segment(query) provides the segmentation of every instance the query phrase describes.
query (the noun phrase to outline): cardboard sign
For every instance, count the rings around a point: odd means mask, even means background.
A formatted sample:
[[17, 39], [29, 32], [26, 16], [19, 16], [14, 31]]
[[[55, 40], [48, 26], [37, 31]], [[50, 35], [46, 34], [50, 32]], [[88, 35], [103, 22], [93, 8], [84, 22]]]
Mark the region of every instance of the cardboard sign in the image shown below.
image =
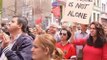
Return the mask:
[[92, 12], [94, 1], [95, 0], [67, 0], [67, 2], [64, 16], [62, 19], [62, 21], [68, 21], [80, 23], [84, 24], [88, 24], [89, 22], [90, 17]]

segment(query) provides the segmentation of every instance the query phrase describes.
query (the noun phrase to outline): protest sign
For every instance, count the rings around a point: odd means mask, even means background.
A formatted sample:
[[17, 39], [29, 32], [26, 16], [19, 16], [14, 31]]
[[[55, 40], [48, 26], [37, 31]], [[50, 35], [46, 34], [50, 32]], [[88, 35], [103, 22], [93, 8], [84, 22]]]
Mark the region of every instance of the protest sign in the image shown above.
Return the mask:
[[93, 9], [94, 0], [67, 0], [67, 2], [64, 16], [62, 19], [62, 21], [68, 21], [80, 23], [84, 24], [88, 24], [89, 22], [90, 17]]

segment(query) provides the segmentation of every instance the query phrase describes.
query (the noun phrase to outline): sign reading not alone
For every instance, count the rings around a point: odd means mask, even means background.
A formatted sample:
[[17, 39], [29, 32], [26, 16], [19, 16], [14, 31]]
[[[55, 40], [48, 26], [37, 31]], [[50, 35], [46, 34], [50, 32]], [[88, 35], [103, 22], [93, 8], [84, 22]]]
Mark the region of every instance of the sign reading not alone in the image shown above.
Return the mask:
[[62, 20], [63, 21], [70, 21], [84, 24], [88, 24], [89, 22], [90, 17], [93, 9], [94, 0], [67, 0], [67, 2], [64, 16]]

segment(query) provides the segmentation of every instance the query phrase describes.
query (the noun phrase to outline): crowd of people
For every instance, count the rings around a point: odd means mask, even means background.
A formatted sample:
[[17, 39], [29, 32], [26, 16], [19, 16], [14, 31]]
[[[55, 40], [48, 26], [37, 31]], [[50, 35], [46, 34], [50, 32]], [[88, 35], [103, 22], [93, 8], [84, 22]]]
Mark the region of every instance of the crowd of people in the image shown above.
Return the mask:
[[14, 16], [10, 22], [8, 23], [2, 23], [0, 29], [0, 41], [1, 39], [0, 48], [0, 60], [107, 60], [107, 34], [105, 30], [106, 30], [103, 26], [103, 25], [98, 22], [93, 22], [88, 25], [89, 24], [81, 24], [80, 23], [79, 28], [76, 23], [75, 23], [70, 26], [66, 25], [66, 23], [62, 23], [61, 28], [57, 28], [59, 27], [55, 24], [52, 24], [45, 30], [44, 31], [40, 25], [35, 25], [34, 29], [29, 26], [28, 25], [28, 21], [25, 17], [19, 16]]

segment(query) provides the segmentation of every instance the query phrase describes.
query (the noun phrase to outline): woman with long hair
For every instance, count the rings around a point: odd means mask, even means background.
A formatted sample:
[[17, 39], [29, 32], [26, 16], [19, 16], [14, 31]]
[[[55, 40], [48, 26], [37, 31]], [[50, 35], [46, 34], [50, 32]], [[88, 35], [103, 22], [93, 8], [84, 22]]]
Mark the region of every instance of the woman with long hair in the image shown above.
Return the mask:
[[90, 34], [88, 39], [87, 40], [83, 39], [79, 40], [74, 40], [73, 43], [77, 45], [78, 43], [80, 45], [85, 44], [85, 45], [83, 49], [83, 60], [107, 60], [107, 47], [106, 38], [103, 26], [101, 24], [97, 22], [92, 22], [90, 25]]

